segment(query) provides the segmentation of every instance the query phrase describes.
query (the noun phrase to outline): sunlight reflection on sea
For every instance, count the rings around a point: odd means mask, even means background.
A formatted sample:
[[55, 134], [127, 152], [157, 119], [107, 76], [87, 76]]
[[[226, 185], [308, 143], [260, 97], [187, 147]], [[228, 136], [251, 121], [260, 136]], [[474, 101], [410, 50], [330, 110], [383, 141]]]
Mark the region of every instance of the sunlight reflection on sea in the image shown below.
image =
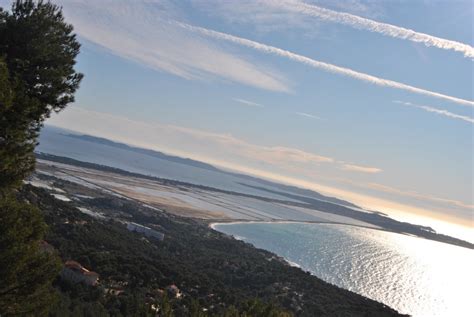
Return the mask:
[[474, 251], [464, 248], [405, 235], [350, 226], [311, 224], [283, 224], [254, 223], [248, 224], [215, 225], [215, 229], [228, 234], [242, 236], [245, 241], [273, 252], [299, 265], [304, 269], [329, 282], [384, 303], [403, 313], [419, 316], [472, 316], [472, 286], [474, 282], [472, 271], [474, 264]]

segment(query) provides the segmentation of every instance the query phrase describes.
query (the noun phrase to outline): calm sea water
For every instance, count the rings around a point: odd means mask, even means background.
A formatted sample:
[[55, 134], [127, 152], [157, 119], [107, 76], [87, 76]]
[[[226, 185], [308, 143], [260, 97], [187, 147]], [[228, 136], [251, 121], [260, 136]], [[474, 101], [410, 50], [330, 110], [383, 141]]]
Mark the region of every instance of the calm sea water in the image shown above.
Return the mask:
[[386, 304], [401, 312], [415, 316], [474, 316], [474, 274], [474, 251], [459, 247], [409, 236], [351, 226], [323, 224], [300, 224], [238, 223], [216, 225], [214, 229], [234, 236], [258, 247], [274, 252], [324, 280]]

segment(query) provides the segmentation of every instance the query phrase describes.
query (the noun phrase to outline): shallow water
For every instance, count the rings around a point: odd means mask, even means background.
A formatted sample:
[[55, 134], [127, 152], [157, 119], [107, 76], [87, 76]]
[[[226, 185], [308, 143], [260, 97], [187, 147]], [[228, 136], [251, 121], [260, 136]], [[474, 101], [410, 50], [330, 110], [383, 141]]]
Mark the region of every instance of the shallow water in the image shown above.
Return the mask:
[[474, 277], [472, 271], [474, 267], [474, 251], [464, 248], [414, 237], [381, 231], [351, 226], [322, 224], [299, 224], [239, 223], [237, 224], [219, 224], [213, 227], [219, 231], [236, 236], [258, 247], [274, 252], [324, 280], [386, 304], [401, 312], [415, 316], [473, 316], [473, 293]]

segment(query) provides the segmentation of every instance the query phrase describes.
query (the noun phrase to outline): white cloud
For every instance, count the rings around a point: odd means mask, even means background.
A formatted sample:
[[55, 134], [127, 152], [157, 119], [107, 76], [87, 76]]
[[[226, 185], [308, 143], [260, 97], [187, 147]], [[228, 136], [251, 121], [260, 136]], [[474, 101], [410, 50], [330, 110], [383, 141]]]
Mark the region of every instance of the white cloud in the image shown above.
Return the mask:
[[[297, 11], [293, 12], [283, 7], [266, 3], [265, 1], [251, 0], [230, 1], [226, 0], [190, 0], [195, 9], [203, 12], [213, 18], [221, 20], [227, 24], [231, 29], [237, 26], [235, 25], [252, 26], [252, 33], [263, 34], [270, 32], [276, 32], [280, 35], [286, 31], [292, 32], [298, 28], [298, 35], [307, 38], [314, 38], [315, 34], [320, 39], [328, 36], [319, 30], [319, 21], [315, 20], [313, 16], [303, 15]], [[337, 8], [343, 7], [347, 11], [358, 14], [361, 13], [366, 16], [376, 16], [380, 15], [380, 5], [376, 3], [372, 3], [362, 2], [358, 0], [344, 1], [333, 1], [329, 2], [325, 1], [325, 5]]]
[[181, 19], [179, 10], [173, 2], [164, 0], [158, 1], [114, 1], [106, 0], [96, 1], [74, 0], [64, 0], [60, 2], [63, 7], [67, 21], [73, 24], [78, 35], [84, 39], [106, 49], [116, 55], [139, 63], [149, 68], [169, 73], [186, 79], [199, 80], [211, 80], [216, 79], [235, 82], [267, 90], [288, 92], [290, 89], [286, 80], [281, 74], [269, 68], [228, 52], [209, 41], [173, 24], [168, 21], [174, 19]]
[[334, 159], [327, 157], [310, 153], [297, 149], [279, 146], [274, 147], [266, 147], [265, 150], [268, 154], [268, 162], [274, 161], [283, 163], [287, 161], [306, 163], [313, 163], [317, 164], [322, 163], [330, 163], [334, 162]]
[[[390, 213], [397, 218], [401, 213], [406, 222], [408, 216], [408, 221], [415, 222], [414, 220], [409, 220], [413, 215], [425, 215], [446, 221], [458, 223], [472, 227], [472, 213], [474, 210], [474, 206], [471, 201], [465, 201], [447, 198], [441, 195], [437, 195], [422, 193], [410, 190], [396, 188], [377, 183], [356, 182], [351, 179], [340, 178], [336, 180], [341, 184], [345, 183], [350, 185], [340, 196], [355, 202], [361, 206], [365, 206], [371, 210], [377, 210]], [[357, 193], [361, 194], [365, 197], [358, 197]], [[421, 219], [416, 219], [417, 223]]]
[[297, 28], [305, 31], [305, 34], [314, 34], [318, 32], [315, 26], [314, 19], [310, 17], [305, 17], [298, 13], [291, 13], [286, 10], [275, 7], [271, 7], [259, 1], [251, 0], [227, 1], [229, 0], [214, 0], [210, 1], [204, 0], [192, 0], [192, 2], [197, 9], [205, 13], [212, 18], [222, 20], [230, 27], [234, 27], [239, 24], [244, 25], [251, 25], [253, 33], [264, 34], [270, 32], [276, 32], [280, 33]]
[[263, 0], [265, 4], [279, 8], [283, 8], [293, 13], [299, 13], [317, 18], [326, 21], [347, 25], [354, 28], [382, 34], [382, 35], [423, 44], [430, 47], [434, 47], [445, 50], [449, 50], [462, 53], [465, 57], [474, 58], [474, 48], [470, 45], [447, 39], [437, 37], [398, 26], [386, 23], [376, 21], [348, 13], [331, 10], [314, 5], [308, 4], [298, 0]]
[[321, 118], [317, 116], [310, 114], [302, 112], [296, 112], [295, 114], [299, 115], [300, 116], [308, 118], [321, 120]]
[[258, 107], [263, 108], [264, 106], [264, 105], [254, 102], [239, 98], [234, 98], [233, 100], [239, 103], [247, 106]]
[[377, 1], [355, 0], [334, 0], [330, 1], [322, 0], [313, 0], [313, 4], [317, 5], [319, 4], [331, 9], [340, 10], [354, 14], [361, 15], [365, 17], [369, 17], [373, 18], [377, 17], [384, 16], [386, 11], [384, 8], [383, 2]]
[[341, 167], [342, 170], [349, 171], [358, 172], [367, 173], [371, 174], [378, 173], [382, 172], [382, 170], [378, 168], [372, 167], [362, 166], [351, 164], [343, 164]]
[[312, 59], [292, 52], [247, 39], [216, 31], [183, 23], [176, 22], [177, 24], [188, 30], [214, 38], [230, 42], [251, 48], [264, 53], [275, 55], [289, 59], [293, 61], [301, 63], [317, 69], [346, 76], [373, 84], [379, 86], [393, 88], [424, 95], [445, 100], [466, 106], [474, 107], [474, 101], [459, 98], [419, 88], [402, 83], [355, 71], [351, 69], [342, 67]]
[[474, 210], [474, 205], [455, 200], [446, 198], [438, 197], [431, 195], [422, 194], [414, 191], [410, 191], [402, 190], [384, 185], [375, 183], [371, 183], [366, 185], [367, 187], [372, 189], [389, 193], [397, 194], [403, 196], [415, 198], [424, 200], [428, 200], [437, 203], [451, 204], [461, 208], [469, 209]]
[[474, 118], [467, 116], [456, 114], [443, 109], [434, 108], [429, 106], [423, 105], [414, 104], [410, 102], [399, 101], [395, 100], [394, 103], [400, 104], [424, 110], [428, 112], [434, 113], [440, 115], [455, 119], [460, 120], [474, 124]]

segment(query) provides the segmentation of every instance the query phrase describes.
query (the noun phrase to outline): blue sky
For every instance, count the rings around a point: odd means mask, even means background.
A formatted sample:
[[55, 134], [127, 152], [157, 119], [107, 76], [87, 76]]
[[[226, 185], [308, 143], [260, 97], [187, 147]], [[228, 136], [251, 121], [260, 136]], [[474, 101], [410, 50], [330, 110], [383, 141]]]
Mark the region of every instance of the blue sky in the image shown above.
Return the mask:
[[226, 167], [319, 190], [374, 208], [431, 214], [439, 218], [473, 223], [473, 57], [473, 5], [471, 1], [203, 1], [72, 1], [59, 1], [83, 44], [77, 67], [85, 76], [75, 104], [48, 123], [67, 128], [208, 161]]

